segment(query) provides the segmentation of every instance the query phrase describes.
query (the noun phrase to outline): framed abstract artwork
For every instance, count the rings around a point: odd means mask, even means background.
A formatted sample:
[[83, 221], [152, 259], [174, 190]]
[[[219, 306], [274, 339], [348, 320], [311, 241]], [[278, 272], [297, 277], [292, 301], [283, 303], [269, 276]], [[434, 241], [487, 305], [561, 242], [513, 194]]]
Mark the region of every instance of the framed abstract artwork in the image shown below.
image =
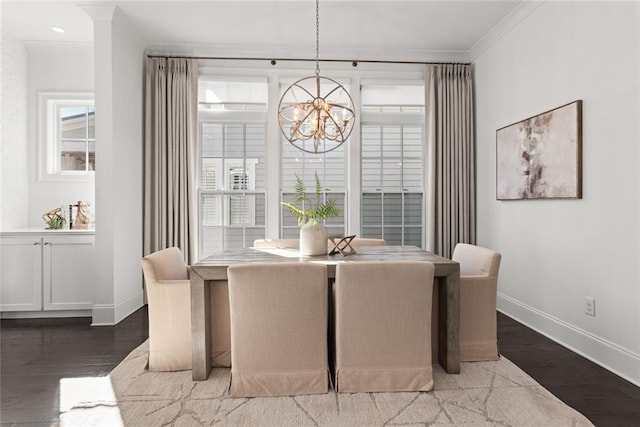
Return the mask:
[[498, 200], [549, 199], [580, 199], [582, 195], [582, 167], [581, 163], [582, 141], [582, 101], [578, 100], [496, 130], [496, 188]]

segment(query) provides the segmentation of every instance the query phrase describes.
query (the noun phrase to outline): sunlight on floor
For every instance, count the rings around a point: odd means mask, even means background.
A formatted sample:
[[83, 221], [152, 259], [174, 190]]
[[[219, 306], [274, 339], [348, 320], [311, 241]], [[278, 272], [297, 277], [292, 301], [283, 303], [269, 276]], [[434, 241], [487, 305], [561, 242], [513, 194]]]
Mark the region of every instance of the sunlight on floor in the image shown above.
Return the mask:
[[110, 377], [101, 377], [63, 378], [60, 381], [60, 400], [59, 405], [61, 426], [101, 426], [120, 427], [124, 426], [112, 386]]

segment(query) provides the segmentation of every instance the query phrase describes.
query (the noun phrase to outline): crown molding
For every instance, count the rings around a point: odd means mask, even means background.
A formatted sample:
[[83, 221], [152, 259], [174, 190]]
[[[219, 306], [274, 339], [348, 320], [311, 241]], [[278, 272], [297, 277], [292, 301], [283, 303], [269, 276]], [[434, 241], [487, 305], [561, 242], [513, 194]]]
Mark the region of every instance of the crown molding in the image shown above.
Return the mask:
[[[152, 55], [182, 56], [248, 59], [253, 58], [272, 58], [281, 60], [292, 59], [315, 59], [315, 52], [310, 48], [302, 48], [298, 46], [259, 46], [235, 45], [187, 44], [156, 44], [148, 45], [146, 53]], [[355, 61], [426, 62], [469, 62], [468, 51], [435, 51], [416, 49], [398, 49], [390, 50], [359, 48], [326, 48], [320, 53], [320, 61], [330, 59], [334, 60]]]
[[473, 62], [488, 49], [516, 27], [542, 5], [547, 1], [525, 1], [521, 2], [519, 6], [514, 9], [504, 18], [489, 31], [477, 42], [468, 50], [468, 61]]
[[113, 5], [101, 5], [93, 3], [81, 3], [76, 5], [83, 10], [95, 21], [112, 21], [117, 6]]

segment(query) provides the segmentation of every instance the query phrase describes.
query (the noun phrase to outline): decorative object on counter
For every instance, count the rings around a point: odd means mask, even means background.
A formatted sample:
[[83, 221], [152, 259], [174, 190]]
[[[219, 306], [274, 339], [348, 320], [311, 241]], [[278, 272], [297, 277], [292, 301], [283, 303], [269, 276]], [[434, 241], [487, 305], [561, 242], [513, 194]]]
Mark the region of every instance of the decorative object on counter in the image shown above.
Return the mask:
[[544, 199], [581, 199], [582, 102], [578, 100], [573, 102], [502, 128], [496, 131], [497, 155], [497, 200]]
[[89, 210], [90, 203], [83, 201], [78, 201], [77, 205], [77, 213], [76, 217], [75, 228], [80, 229], [86, 229], [93, 228], [94, 224], [94, 220]]
[[47, 229], [53, 229], [55, 230], [64, 228], [65, 220], [62, 214], [62, 208], [55, 208], [45, 213], [42, 217], [47, 225]]
[[334, 255], [339, 253], [343, 256], [351, 255], [356, 253], [355, 249], [351, 245], [352, 240], [357, 236], [356, 235], [346, 236], [337, 235], [339, 236], [329, 236], [329, 240], [333, 243], [334, 247], [329, 253], [329, 255]]
[[[92, 214], [90, 213], [89, 208], [90, 204], [85, 201], [78, 201], [77, 204], [69, 205], [69, 229], [93, 229], [95, 226], [95, 222]], [[76, 212], [75, 216], [73, 215], [74, 207]]]
[[328, 246], [327, 229], [319, 220], [338, 216], [343, 212], [336, 205], [336, 201], [331, 199], [321, 202], [323, 191], [317, 172], [315, 174], [315, 204], [307, 197], [306, 188], [301, 178], [296, 175], [296, 180], [295, 193], [296, 201], [302, 203], [302, 207], [300, 208], [291, 203], [285, 202], [281, 203], [298, 219], [298, 224], [302, 226], [300, 229], [300, 245], [299, 250], [302, 255], [326, 255]]

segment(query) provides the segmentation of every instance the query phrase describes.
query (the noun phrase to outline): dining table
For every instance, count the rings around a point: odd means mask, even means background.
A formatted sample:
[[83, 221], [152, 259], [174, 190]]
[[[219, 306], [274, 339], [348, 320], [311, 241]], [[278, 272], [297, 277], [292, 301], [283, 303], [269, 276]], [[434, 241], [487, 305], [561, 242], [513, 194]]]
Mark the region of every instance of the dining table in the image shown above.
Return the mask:
[[210, 285], [216, 281], [227, 281], [227, 267], [236, 264], [298, 262], [320, 263], [326, 265], [329, 279], [335, 279], [336, 264], [344, 262], [382, 261], [413, 261], [430, 262], [434, 264], [434, 285], [438, 285], [438, 362], [448, 374], [460, 374], [459, 329], [460, 268], [457, 262], [414, 246], [404, 246], [386, 245], [384, 246], [368, 246], [358, 247], [356, 252], [347, 256], [341, 254], [308, 256], [301, 255], [297, 248], [258, 248], [250, 247], [221, 250], [191, 265], [190, 279], [192, 339], [192, 378], [196, 381], [206, 380], [212, 368], [211, 359], [210, 334], [211, 324]]

